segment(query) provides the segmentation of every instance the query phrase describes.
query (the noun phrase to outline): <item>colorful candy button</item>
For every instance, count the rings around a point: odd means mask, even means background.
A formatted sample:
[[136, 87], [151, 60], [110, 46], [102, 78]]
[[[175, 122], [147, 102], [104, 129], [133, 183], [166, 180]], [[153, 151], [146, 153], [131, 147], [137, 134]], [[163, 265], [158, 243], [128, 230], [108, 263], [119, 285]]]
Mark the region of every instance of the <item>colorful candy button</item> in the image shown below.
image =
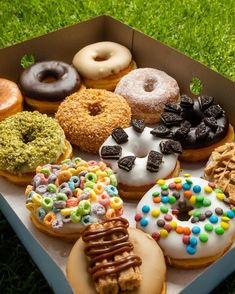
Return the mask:
[[146, 227], [148, 225], [149, 221], [147, 219], [143, 218], [140, 220], [140, 224], [142, 227]]
[[223, 199], [224, 201], [225, 195], [222, 193], [216, 193], [216, 195], [217, 199], [222, 201]]
[[165, 180], [161, 179], [159, 179], [158, 181], [157, 179], [157, 184], [161, 186], [165, 184]]
[[195, 234], [199, 234], [201, 230], [200, 227], [196, 226], [195, 225], [192, 229], [192, 233]]
[[151, 194], [153, 195], [151, 196], [156, 197], [160, 195], [160, 192], [156, 191]]
[[135, 221], [137, 222], [141, 220], [142, 219], [142, 215], [139, 213], [138, 212], [135, 216]]
[[235, 213], [231, 210], [230, 210], [226, 212], [227, 217], [230, 217], [228, 218], [233, 219], [235, 217]]
[[204, 192], [208, 194], [212, 192], [214, 190], [209, 186], [205, 186], [204, 188]]
[[158, 217], [160, 215], [160, 211], [158, 209], [154, 209], [151, 211], [151, 215], [154, 217]]
[[213, 225], [209, 224], [205, 224], [204, 227], [204, 229], [208, 232], [214, 231], [213, 230]]
[[191, 246], [192, 245], [188, 245], [186, 248], [187, 253], [191, 255], [194, 255], [196, 252], [196, 248]]
[[215, 215], [211, 215], [213, 216], [209, 217], [209, 221], [214, 224], [218, 222], [218, 217]]
[[145, 204], [142, 208], [142, 212], [144, 213], [148, 213], [150, 210], [150, 206], [146, 205]]
[[153, 232], [151, 236], [152, 236], [153, 239], [157, 241], [157, 239], [158, 241], [160, 237], [160, 233], [158, 232]]
[[160, 211], [163, 213], [167, 213], [168, 211], [169, 210], [167, 206], [160, 206]]
[[162, 238], [166, 238], [168, 235], [168, 231], [164, 229], [161, 229], [160, 231], [160, 235]]
[[205, 234], [201, 234], [199, 235], [199, 239], [202, 243], [206, 243], [208, 240], [208, 236]]
[[199, 185], [195, 185], [194, 187], [193, 185], [193, 192], [196, 193], [200, 193], [201, 191], [201, 187]]
[[215, 230], [216, 234], [221, 235], [225, 234], [224, 233], [224, 229], [222, 227], [219, 227], [215, 228]]

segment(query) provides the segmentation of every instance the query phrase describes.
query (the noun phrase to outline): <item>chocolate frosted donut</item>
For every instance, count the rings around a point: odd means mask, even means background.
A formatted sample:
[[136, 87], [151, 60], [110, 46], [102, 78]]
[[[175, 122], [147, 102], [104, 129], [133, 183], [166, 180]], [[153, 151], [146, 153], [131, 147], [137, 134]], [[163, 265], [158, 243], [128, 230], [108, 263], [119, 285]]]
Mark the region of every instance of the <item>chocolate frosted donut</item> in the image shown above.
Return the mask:
[[58, 101], [63, 99], [67, 96], [79, 89], [81, 82], [80, 78], [76, 70], [71, 66], [63, 62], [57, 61], [45, 61], [36, 63], [24, 70], [20, 77], [19, 83], [22, 90], [25, 96], [39, 100], [46, 101]]
[[[221, 140], [225, 140], [229, 141], [233, 140], [233, 129], [229, 122], [224, 110], [222, 109], [220, 105], [214, 103], [214, 98], [209, 96], [201, 96], [196, 100], [191, 99], [188, 95], [182, 95], [179, 104], [166, 104], [164, 111], [161, 116], [161, 123], [152, 132], [152, 134], [165, 138], [172, 138], [180, 142], [184, 150], [200, 150], [202, 147], [204, 151], [210, 151], [210, 153], [205, 155], [204, 160], [208, 157], [211, 152], [209, 149], [205, 150], [205, 147], [213, 146], [214, 149], [216, 144], [221, 143]], [[191, 161], [190, 159], [186, 161]]]

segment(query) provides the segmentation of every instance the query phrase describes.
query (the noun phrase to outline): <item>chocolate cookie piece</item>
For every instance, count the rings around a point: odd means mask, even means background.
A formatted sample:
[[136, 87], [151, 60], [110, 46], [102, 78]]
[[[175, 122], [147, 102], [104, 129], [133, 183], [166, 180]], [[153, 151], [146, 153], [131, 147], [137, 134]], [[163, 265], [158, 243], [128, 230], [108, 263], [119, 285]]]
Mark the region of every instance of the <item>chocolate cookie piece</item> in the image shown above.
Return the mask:
[[175, 133], [173, 133], [173, 138], [177, 140], [180, 140], [186, 137], [189, 131], [190, 131], [191, 125], [188, 121], [184, 121], [186, 122], [183, 122], [180, 128], [175, 131]]
[[145, 123], [144, 119], [132, 119], [131, 122], [131, 124], [135, 131], [139, 133], [142, 133], [145, 127]]
[[219, 106], [221, 105], [216, 104], [218, 105], [213, 105], [209, 107], [209, 108], [204, 111], [204, 114], [209, 117], [212, 117], [217, 118], [221, 117], [224, 112], [223, 109]]
[[193, 108], [194, 102], [192, 98], [191, 98], [187, 95], [182, 95], [181, 98], [180, 102], [180, 106], [183, 108]]
[[167, 138], [171, 137], [171, 132], [169, 128], [168, 128], [164, 125], [161, 124], [157, 126], [157, 127], [150, 131], [150, 133], [154, 136], [156, 136], [162, 138]]
[[123, 169], [129, 172], [132, 168], [134, 164], [136, 157], [137, 156], [127, 156], [125, 157], [124, 157], [118, 160], [118, 167], [121, 169]]
[[166, 112], [161, 114], [161, 121], [167, 126], [176, 126], [180, 125], [183, 120], [183, 118], [179, 115], [175, 113], [170, 112]]
[[117, 145], [118, 146], [103, 146], [101, 150], [101, 157], [104, 159], [119, 159], [121, 156], [122, 150], [121, 146]]
[[170, 146], [173, 152], [173, 153], [182, 154], [183, 151], [181, 143], [178, 141], [173, 140], [169, 140], [170, 142]]
[[156, 151], [151, 150], [149, 153], [147, 161], [147, 165], [146, 167], [148, 171], [153, 172], [158, 172], [160, 165], [162, 162], [163, 155], [160, 153]]
[[112, 134], [111, 134], [114, 140], [119, 144], [120, 144], [124, 143], [128, 141], [128, 136], [126, 132], [125, 132], [123, 128], [119, 127], [114, 129], [113, 128]]
[[212, 131], [216, 131], [218, 127], [217, 120], [213, 117], [208, 117], [204, 118], [204, 121], [207, 126], [211, 128]]
[[167, 103], [164, 108], [164, 111], [168, 112], [172, 112], [175, 113], [180, 114], [182, 110], [179, 104]]
[[172, 140], [168, 140], [164, 141], [161, 141], [159, 145], [160, 147], [160, 151], [161, 149], [162, 154], [167, 155], [174, 153], [182, 154], [181, 153], [183, 152], [182, 147], [180, 143], [180, 142]]
[[199, 96], [198, 99], [199, 106], [202, 111], [206, 110], [214, 101], [214, 98], [210, 96], [202, 95], [204, 96]]
[[203, 121], [202, 123], [200, 123], [195, 132], [196, 140], [201, 140], [205, 139], [208, 135], [210, 130], [205, 124]]

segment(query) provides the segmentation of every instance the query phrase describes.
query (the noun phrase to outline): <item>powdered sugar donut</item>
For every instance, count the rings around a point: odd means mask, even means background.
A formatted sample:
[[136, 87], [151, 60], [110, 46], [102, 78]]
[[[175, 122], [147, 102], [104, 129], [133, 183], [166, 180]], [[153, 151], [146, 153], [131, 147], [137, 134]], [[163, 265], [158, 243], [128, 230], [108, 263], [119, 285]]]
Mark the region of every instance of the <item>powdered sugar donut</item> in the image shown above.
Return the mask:
[[143, 125], [143, 121], [132, 120], [132, 125], [134, 126], [125, 129], [119, 128], [114, 129], [111, 136], [104, 142], [100, 149], [100, 155], [103, 160], [110, 165], [117, 177], [118, 183], [118, 189], [121, 196], [128, 198], [141, 198], [147, 190], [155, 184], [156, 179], [177, 176], [180, 170], [177, 153], [181, 152], [181, 146], [177, 141], [169, 140], [163, 140], [160, 138], [155, 136], [151, 133], [152, 129], [148, 127], [144, 127], [140, 130], [137, 126]]
[[178, 102], [179, 98], [179, 87], [175, 79], [174, 79], [164, 72], [153, 68], [140, 68], [132, 71], [121, 79], [117, 86], [116, 85], [115, 93], [119, 94], [125, 98], [130, 106], [132, 111], [132, 116], [135, 118], [141, 118], [145, 119], [146, 123], [156, 123], [160, 121], [160, 115], [163, 111], [166, 103], [174, 103]]
[[185, 177], [176, 178], [165, 180], [158, 180], [157, 184], [144, 195], [137, 207], [137, 213], [135, 217], [137, 223], [137, 227], [150, 234], [158, 243], [162, 249], [169, 263], [175, 266], [187, 268], [193, 268], [205, 266], [211, 263], [221, 256], [228, 249], [232, 243], [235, 235], [235, 208], [232, 209], [224, 202], [225, 196], [222, 190], [216, 187], [215, 183], [210, 183], [206, 180], [185, 174]]

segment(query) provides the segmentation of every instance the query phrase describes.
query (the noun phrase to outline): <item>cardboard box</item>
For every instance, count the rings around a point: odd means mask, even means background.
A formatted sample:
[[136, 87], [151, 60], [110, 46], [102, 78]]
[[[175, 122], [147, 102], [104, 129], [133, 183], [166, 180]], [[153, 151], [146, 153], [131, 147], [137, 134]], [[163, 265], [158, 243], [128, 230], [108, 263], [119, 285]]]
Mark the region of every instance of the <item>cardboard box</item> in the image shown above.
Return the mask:
[[[108, 16], [101, 16], [95, 18], [7, 48], [0, 50], [0, 77], [4, 77], [17, 82], [22, 69], [21, 64], [21, 58], [26, 54], [32, 54], [36, 61], [53, 60], [59, 60], [71, 63], [73, 57], [76, 52], [87, 44], [108, 40], [122, 44], [130, 49], [138, 67], [153, 67], [165, 71], [178, 81], [181, 92], [193, 96], [189, 89], [190, 81], [195, 77], [201, 80], [203, 87], [202, 94], [213, 95], [217, 103], [221, 104], [228, 113], [231, 123], [235, 125], [235, 117], [233, 113], [235, 109], [235, 83], [179, 52], [141, 33]], [[71, 293], [72, 291], [66, 279], [65, 272], [66, 261], [72, 245], [43, 234], [33, 227], [29, 219], [29, 214], [25, 207], [24, 189], [11, 184], [0, 177], [0, 203], [1, 209], [28, 251], [56, 293]], [[228, 275], [235, 270], [235, 248], [233, 247], [219, 260], [207, 268], [196, 270], [183, 270], [168, 268], [167, 285], [169, 293], [208, 293]], [[183, 165], [184, 170], [198, 176], [202, 175], [203, 167], [199, 164]], [[136, 204], [126, 202], [126, 210], [125, 214], [132, 222]], [[96, 158], [90, 155], [89, 159]]]

